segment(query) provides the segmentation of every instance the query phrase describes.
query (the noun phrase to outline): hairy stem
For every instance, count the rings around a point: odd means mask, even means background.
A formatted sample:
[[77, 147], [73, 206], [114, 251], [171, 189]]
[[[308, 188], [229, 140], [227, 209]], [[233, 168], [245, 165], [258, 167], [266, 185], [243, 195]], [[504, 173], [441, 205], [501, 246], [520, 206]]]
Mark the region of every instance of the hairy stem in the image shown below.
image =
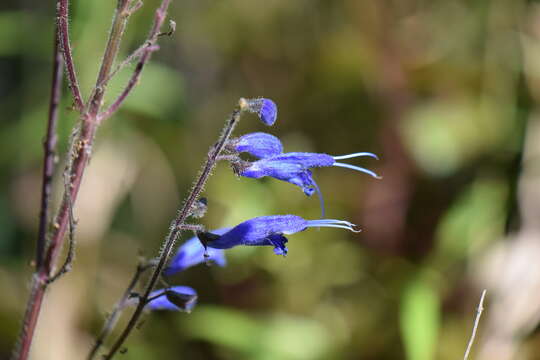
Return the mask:
[[[55, 50], [55, 75], [58, 68], [58, 51], [62, 52], [70, 87], [74, 100], [75, 108], [82, 112], [78, 135], [68, 153], [68, 164], [67, 183], [62, 202], [52, 225], [53, 230], [49, 244], [45, 247], [45, 241], [38, 240], [39, 256], [39, 265], [32, 279], [31, 291], [24, 317], [22, 330], [12, 358], [16, 360], [26, 360], [29, 354], [42, 303], [46, 290], [52, 279], [56, 278], [68, 269], [73, 255], [72, 246], [65, 265], [56, 275], [52, 276], [58, 256], [62, 248], [68, 225], [73, 229], [74, 222], [71, 210], [76, 200], [85, 169], [90, 157], [97, 124], [96, 118], [101, 106], [104, 94], [104, 90], [96, 85], [88, 104], [88, 109], [85, 109], [79, 87], [74, 65], [69, 37], [68, 24], [68, 0], [57, 0], [57, 38]], [[127, 9], [129, 4], [129, 0], [118, 0], [117, 10], [114, 17], [107, 45], [96, 84], [100, 84], [108, 75], [118, 52], [120, 41], [130, 13]], [[54, 104], [60, 82], [57, 75], [53, 80], [51, 102]], [[57, 115], [57, 104], [49, 114]], [[46, 224], [42, 235], [46, 238]], [[44, 183], [49, 180], [44, 176]], [[72, 238], [69, 246], [73, 245]]]
[[49, 217], [49, 212], [50, 198], [52, 191], [52, 185], [55, 163], [55, 151], [57, 140], [57, 135], [56, 131], [58, 115], [59, 105], [61, 97], [61, 88], [63, 75], [62, 71], [62, 56], [59, 50], [58, 43], [58, 28], [55, 35], [53, 58], [53, 67], [49, 108], [46, 135], [44, 143], [44, 153], [42, 183], [41, 205], [39, 221], [38, 237], [36, 249], [36, 268], [39, 269], [42, 265], [43, 255], [46, 243], [46, 239]]
[[59, 42], [66, 67], [67, 76], [69, 81], [69, 86], [73, 95], [75, 108], [79, 111], [83, 111], [84, 104], [79, 85], [74, 64], [69, 36], [69, 15], [68, 11], [69, 7], [69, 0], [57, 0], [57, 26], [58, 42]]
[[137, 267], [133, 277], [125, 291], [121, 299], [117, 302], [112, 311], [108, 317], [101, 331], [87, 357], [87, 360], [92, 360], [95, 356], [107, 337], [114, 328], [122, 311], [126, 305], [134, 289], [138, 282], [141, 275], [144, 271], [148, 269], [148, 266], [140, 263]]
[[54, 170], [54, 164], [55, 148], [57, 140], [56, 128], [61, 92], [62, 79], [63, 75], [62, 70], [62, 57], [59, 46], [59, 30], [57, 26], [54, 36], [53, 65], [50, 99], [46, 135], [44, 143], [44, 154], [42, 184], [41, 206], [39, 220], [38, 236], [36, 248], [36, 271], [32, 278], [30, 298], [24, 317], [23, 325], [19, 339], [13, 354], [13, 359], [26, 359], [28, 356], [45, 289], [45, 282], [41, 280], [43, 265], [43, 257], [46, 244], [49, 216], [50, 198], [52, 190], [52, 182]]
[[190, 214], [193, 206], [200, 195], [209, 177], [217, 162], [218, 157], [225, 146], [233, 130], [240, 118], [241, 111], [237, 109], [231, 115], [218, 141], [210, 150], [204, 167], [178, 214], [171, 225], [170, 230], [163, 245], [160, 253], [158, 262], [154, 269], [144, 293], [141, 297], [136, 309], [132, 315], [128, 323], [116, 342], [112, 346], [110, 352], [103, 358], [106, 360], [112, 359], [124, 343], [128, 336], [136, 326], [139, 319], [147, 302], [149, 295], [153, 290], [160, 277], [163, 270], [170, 256], [176, 241], [179, 235], [182, 230], [182, 226]]
[[[158, 50], [156, 43], [160, 34], [160, 30], [165, 20], [167, 14], [167, 10], [171, 1], [172, 0], [163, 0], [160, 6], [156, 11], [153, 25], [151, 29], [147, 40], [143, 46], [135, 52], [141, 52], [139, 60], [133, 73], [125, 88], [109, 108], [98, 116], [98, 121], [100, 122], [112, 116], [121, 106], [138, 82], [143, 69], [150, 58], [151, 53]], [[106, 76], [103, 80], [105, 82], [109, 80]]]

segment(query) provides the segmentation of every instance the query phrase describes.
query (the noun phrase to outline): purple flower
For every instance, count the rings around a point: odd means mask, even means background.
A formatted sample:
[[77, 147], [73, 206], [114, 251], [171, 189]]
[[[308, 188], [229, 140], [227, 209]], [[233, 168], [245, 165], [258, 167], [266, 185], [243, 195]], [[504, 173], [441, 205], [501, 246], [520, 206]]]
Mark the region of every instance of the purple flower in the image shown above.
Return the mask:
[[341, 228], [356, 232], [361, 231], [354, 229], [355, 225], [346, 221], [330, 219], [310, 220], [306, 220], [298, 216], [292, 215], [277, 215], [273, 216], [265, 216], [253, 218], [243, 222], [222, 235], [217, 235], [210, 233], [199, 233], [198, 236], [205, 245], [211, 248], [224, 249], [228, 249], [238, 245], [255, 246], [274, 246], [274, 252], [279, 255], [286, 255], [288, 250], [285, 244], [289, 241], [284, 235], [293, 234], [307, 229], [311, 227], [326, 227]]
[[257, 113], [261, 121], [265, 124], [269, 126], [273, 125], [277, 118], [277, 106], [272, 100], [265, 98], [249, 99], [241, 98], [239, 102], [241, 109], [247, 111], [254, 113]]
[[[193, 237], [182, 244], [168, 266], [162, 273], [166, 276], [170, 276], [191, 267], [206, 261], [211, 261], [215, 263], [219, 266], [226, 266], [226, 261], [224, 251], [215, 249], [208, 249], [205, 256], [205, 250], [206, 250], [197, 237]], [[220, 234], [227, 232], [231, 228], [223, 228], [212, 231], [213, 233]]]
[[283, 151], [283, 147], [280, 140], [276, 137], [270, 134], [262, 132], [257, 132], [244, 135], [238, 138], [231, 140], [228, 145], [228, 148], [237, 153], [248, 153], [258, 158], [265, 158], [275, 156], [281, 154]]
[[300, 187], [307, 196], [311, 196], [314, 192], [318, 192], [321, 204], [322, 213], [324, 218], [324, 201], [321, 193], [316, 183], [313, 178], [310, 168], [335, 166], [347, 168], [362, 172], [372, 176], [376, 178], [380, 178], [377, 174], [370, 170], [360, 167], [335, 161], [339, 160], [357, 157], [371, 157], [378, 159], [376, 155], [368, 152], [355, 153], [341, 156], [335, 156], [319, 153], [311, 153], [294, 152], [290, 153], [285, 153], [265, 158], [249, 163], [243, 163], [237, 170], [238, 174], [245, 177], [254, 178], [260, 178], [268, 176], [291, 183]]
[[152, 310], [170, 310], [190, 312], [195, 305], [197, 300], [197, 293], [193, 288], [186, 286], [173, 286], [169, 288], [155, 290], [149, 294], [149, 302], [146, 304], [145, 309]]

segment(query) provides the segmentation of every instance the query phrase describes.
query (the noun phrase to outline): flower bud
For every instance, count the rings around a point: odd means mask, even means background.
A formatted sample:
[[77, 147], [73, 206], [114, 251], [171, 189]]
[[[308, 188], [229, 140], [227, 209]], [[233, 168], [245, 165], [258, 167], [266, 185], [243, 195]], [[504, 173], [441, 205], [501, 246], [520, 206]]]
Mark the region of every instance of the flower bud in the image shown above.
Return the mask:
[[267, 125], [270, 126], [274, 124], [277, 118], [277, 107], [275, 103], [271, 100], [266, 98], [262, 98], [250, 99], [240, 98], [239, 103], [241, 110], [250, 112], [258, 114], [259, 117], [262, 122]]

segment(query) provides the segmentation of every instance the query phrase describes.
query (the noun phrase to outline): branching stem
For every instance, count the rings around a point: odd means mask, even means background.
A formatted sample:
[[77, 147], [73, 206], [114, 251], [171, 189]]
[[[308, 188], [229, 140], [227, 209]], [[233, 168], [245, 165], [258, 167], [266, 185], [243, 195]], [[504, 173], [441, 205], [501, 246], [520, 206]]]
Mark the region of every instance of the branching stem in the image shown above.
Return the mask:
[[36, 249], [36, 270], [33, 276], [29, 301], [25, 313], [22, 328], [12, 356], [15, 359], [26, 359], [28, 356], [33, 336], [45, 290], [45, 285], [43, 273], [44, 253], [47, 240], [47, 231], [49, 223], [49, 218], [50, 198], [52, 190], [52, 182], [54, 171], [54, 164], [55, 148], [57, 140], [56, 127], [58, 116], [59, 105], [61, 97], [61, 89], [63, 73], [62, 70], [62, 57], [59, 44], [59, 26], [57, 25], [54, 36], [53, 65], [50, 99], [47, 126], [46, 137], [44, 143], [44, 152], [41, 205], [39, 223], [38, 235]]
[[[108, 77], [119, 49], [121, 39], [131, 13], [140, 7], [140, 1], [131, 6], [131, 0], [118, 0], [117, 7], [96, 83], [87, 104], [84, 104], [78, 82], [69, 39], [68, 10], [69, 0], [57, 0], [57, 20], [52, 89], [48, 128], [54, 129], [58, 110], [59, 90], [61, 83], [61, 64], [58, 53], [62, 54], [71, 91], [73, 95], [74, 106], [81, 114], [78, 134], [68, 154], [69, 171], [65, 178], [67, 183], [60, 207], [54, 219], [50, 236], [50, 242], [46, 244], [50, 186], [50, 178], [53, 161], [52, 151], [55, 141], [54, 131], [48, 132], [46, 143], [43, 185], [44, 192], [36, 254], [36, 271], [32, 278], [31, 290], [24, 317], [22, 330], [13, 354], [12, 360], [27, 360], [44, 296], [49, 283], [69, 269], [73, 255], [73, 247], [74, 243], [73, 232], [75, 225], [72, 210], [76, 200], [85, 170], [91, 155], [94, 138], [98, 124], [97, 116], [102, 106], [105, 90], [100, 84]], [[70, 242], [66, 261], [57, 273], [53, 275], [58, 257], [63, 245], [66, 232], [70, 228]], [[159, 9], [163, 19], [170, 0], [164, 0]], [[158, 33], [163, 21], [154, 21], [151, 34]], [[141, 75], [139, 70], [137, 77]]]
[[241, 112], [238, 108], [231, 115], [218, 141], [210, 150], [204, 167], [187, 198], [178, 213], [171, 226], [159, 256], [158, 262], [154, 269], [144, 293], [141, 297], [137, 307], [123, 331], [111, 348], [110, 352], [104, 357], [104, 360], [112, 359], [122, 346], [131, 332], [135, 328], [149, 297], [159, 279], [164, 268], [167, 263], [177, 239], [186, 220], [191, 213], [192, 208], [202, 191], [217, 162], [218, 157], [225, 146], [240, 117]]
[[98, 351], [103, 344], [105, 340], [114, 328], [122, 311], [130, 298], [133, 291], [139, 280], [141, 275], [150, 267], [144, 264], [139, 264], [137, 267], [133, 277], [121, 298], [116, 304], [107, 319], [94, 345], [88, 355], [86, 360], [92, 360], [96, 355]]

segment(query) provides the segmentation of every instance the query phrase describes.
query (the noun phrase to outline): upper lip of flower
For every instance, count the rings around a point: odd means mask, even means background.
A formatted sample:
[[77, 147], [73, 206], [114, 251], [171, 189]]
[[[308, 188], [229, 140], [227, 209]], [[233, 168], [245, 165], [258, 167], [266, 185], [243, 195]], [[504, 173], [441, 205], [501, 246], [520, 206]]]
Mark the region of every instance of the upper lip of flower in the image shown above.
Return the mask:
[[230, 140], [227, 149], [230, 151], [240, 153], [246, 152], [258, 158], [265, 158], [275, 156], [281, 154], [283, 150], [283, 147], [280, 140], [276, 137], [270, 134], [262, 132], [258, 132], [254, 133], [249, 133], [238, 138]]
[[316, 191], [320, 197], [322, 217], [324, 217], [324, 200], [318, 186], [314, 180], [310, 169], [317, 167], [327, 167], [332, 166], [343, 167], [362, 172], [378, 179], [382, 178], [374, 172], [364, 168], [336, 161], [341, 160], [358, 157], [370, 157], [378, 159], [375, 154], [367, 152], [361, 152], [338, 156], [334, 156], [322, 153], [290, 152], [264, 158], [250, 163], [246, 162], [238, 171], [239, 175], [246, 177], [259, 178], [269, 176], [280, 180], [289, 182], [302, 188], [305, 194], [310, 196]]

